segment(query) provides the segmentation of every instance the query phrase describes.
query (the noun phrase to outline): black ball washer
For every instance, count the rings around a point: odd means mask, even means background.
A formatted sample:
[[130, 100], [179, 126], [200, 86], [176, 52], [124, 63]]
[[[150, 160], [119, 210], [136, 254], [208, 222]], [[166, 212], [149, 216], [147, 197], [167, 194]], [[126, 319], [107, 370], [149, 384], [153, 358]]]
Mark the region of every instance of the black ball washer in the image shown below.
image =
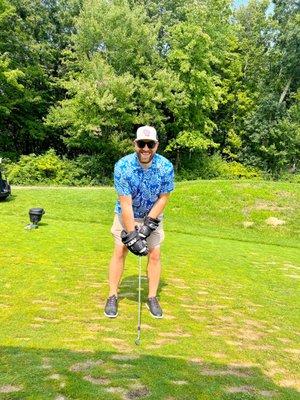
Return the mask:
[[38, 224], [41, 220], [43, 215], [45, 214], [45, 210], [42, 208], [31, 208], [29, 211], [29, 215], [31, 224], [27, 225], [26, 228], [29, 229], [36, 229], [38, 228]]

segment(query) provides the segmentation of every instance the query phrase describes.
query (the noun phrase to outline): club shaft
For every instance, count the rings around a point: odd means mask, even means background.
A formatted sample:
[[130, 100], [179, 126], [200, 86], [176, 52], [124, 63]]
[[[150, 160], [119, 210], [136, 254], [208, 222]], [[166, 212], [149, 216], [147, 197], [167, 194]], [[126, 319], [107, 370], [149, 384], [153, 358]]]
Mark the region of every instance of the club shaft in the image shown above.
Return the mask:
[[142, 267], [141, 266], [142, 262], [141, 257], [140, 255], [138, 258], [138, 267], [139, 271], [138, 282], [138, 318], [137, 335], [137, 339], [140, 340], [141, 330], [141, 271]]

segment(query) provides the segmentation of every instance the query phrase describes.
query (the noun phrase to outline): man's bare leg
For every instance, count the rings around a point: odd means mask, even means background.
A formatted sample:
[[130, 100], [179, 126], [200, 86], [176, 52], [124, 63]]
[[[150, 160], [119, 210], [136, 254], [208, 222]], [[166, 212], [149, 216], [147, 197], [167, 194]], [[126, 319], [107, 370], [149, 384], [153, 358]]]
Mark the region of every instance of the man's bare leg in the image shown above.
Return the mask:
[[149, 290], [148, 297], [155, 297], [157, 293], [157, 290], [159, 285], [161, 272], [160, 251], [160, 247], [158, 246], [153, 248], [149, 251], [147, 271], [148, 279]]
[[114, 251], [110, 262], [109, 269], [109, 297], [114, 295], [117, 296], [120, 279], [121, 279], [123, 272], [125, 260], [128, 250], [124, 245], [115, 245]]

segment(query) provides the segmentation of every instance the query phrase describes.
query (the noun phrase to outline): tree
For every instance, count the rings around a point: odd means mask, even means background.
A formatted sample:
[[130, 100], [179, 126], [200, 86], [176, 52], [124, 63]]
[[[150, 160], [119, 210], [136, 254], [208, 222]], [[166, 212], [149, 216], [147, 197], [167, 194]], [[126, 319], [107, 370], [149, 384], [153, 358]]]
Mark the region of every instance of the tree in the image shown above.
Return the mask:
[[[19, 86], [10, 87], [9, 95], [14, 101], [14, 105], [9, 112], [2, 116], [0, 124], [2, 143], [2, 151], [8, 151], [16, 154], [27, 153], [47, 147], [47, 143], [52, 141], [51, 133], [44, 124], [43, 120], [47, 113], [49, 108], [61, 95], [61, 89], [55, 86], [55, 80], [60, 72], [62, 53], [68, 42], [68, 38], [72, 32], [72, 19], [79, 10], [79, 0], [42, 1], [38, 0], [1, 0], [0, 7], [0, 51], [2, 59], [9, 60], [9, 65], [11, 69], [18, 72], [18, 80]], [[4, 90], [8, 90], [8, 86]]]

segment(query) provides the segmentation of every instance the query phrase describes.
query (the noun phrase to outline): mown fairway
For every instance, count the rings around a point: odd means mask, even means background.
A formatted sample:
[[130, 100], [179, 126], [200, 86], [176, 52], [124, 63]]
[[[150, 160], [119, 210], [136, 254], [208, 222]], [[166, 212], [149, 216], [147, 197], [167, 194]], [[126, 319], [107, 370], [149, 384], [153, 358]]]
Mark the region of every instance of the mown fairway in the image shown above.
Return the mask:
[[[159, 295], [166, 317], [161, 320], [152, 319], [143, 304], [142, 317], [142, 341], [139, 347], [135, 345], [137, 314], [137, 259], [132, 254], [128, 258], [120, 291], [119, 317], [112, 321], [103, 316], [103, 307], [107, 294], [107, 268], [113, 243], [110, 233], [115, 197], [113, 188], [14, 188], [11, 200], [0, 204], [0, 318], [0, 399], [125, 399], [173, 400], [264, 399], [300, 399], [299, 356], [300, 352], [299, 293], [300, 266], [299, 237], [296, 230], [299, 225], [299, 186], [285, 183], [230, 181], [200, 181], [178, 184], [168, 206], [165, 223], [166, 238], [163, 248], [163, 273]], [[29, 207], [43, 207], [47, 211], [38, 230], [26, 231]], [[271, 216], [286, 222], [282, 225], [274, 226], [265, 224]], [[143, 282], [143, 299], [147, 294], [145, 276]], [[243, 222], [255, 223], [250, 227], [244, 227]]]

